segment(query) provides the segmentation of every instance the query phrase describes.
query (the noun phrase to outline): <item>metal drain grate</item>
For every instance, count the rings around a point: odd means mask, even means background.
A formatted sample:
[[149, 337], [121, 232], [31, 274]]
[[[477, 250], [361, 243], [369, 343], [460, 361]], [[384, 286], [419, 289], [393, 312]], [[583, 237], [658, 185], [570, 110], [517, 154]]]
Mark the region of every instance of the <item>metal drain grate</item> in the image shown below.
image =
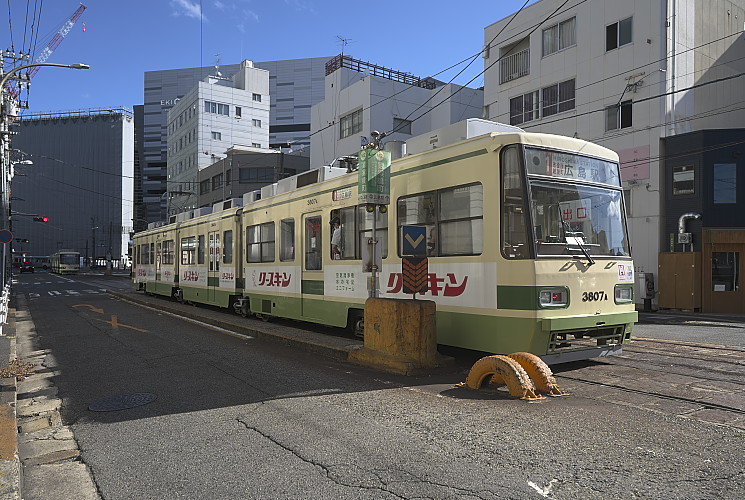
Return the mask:
[[151, 393], [135, 393], [133, 394], [126, 394], [113, 396], [99, 400], [90, 404], [88, 408], [91, 411], [102, 412], [124, 410], [148, 404], [154, 401], [157, 396]]

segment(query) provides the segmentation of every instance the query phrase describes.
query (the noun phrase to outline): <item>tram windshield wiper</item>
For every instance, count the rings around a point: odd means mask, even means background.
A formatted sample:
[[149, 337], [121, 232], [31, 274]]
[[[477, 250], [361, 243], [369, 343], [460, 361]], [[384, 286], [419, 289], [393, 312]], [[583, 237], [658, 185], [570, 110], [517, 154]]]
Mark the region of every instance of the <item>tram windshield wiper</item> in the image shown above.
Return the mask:
[[576, 245], [582, 252], [588, 261], [588, 267], [596, 263], [595, 262], [584, 245], [584, 234], [581, 232], [575, 232], [571, 230], [571, 226], [569, 224], [563, 217], [560, 204], [556, 204], [559, 212], [559, 216], [565, 235], [565, 240], [568, 246], [571, 244]]

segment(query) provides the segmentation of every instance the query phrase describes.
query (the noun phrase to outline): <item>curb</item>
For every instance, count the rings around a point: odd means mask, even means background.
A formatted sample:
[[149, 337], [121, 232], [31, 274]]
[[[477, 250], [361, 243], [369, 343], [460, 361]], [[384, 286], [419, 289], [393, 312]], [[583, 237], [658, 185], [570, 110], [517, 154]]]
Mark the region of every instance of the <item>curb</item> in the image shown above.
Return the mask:
[[[0, 498], [7, 499], [21, 499], [21, 465], [18, 452], [17, 401], [17, 384], [16, 377], [0, 378]], [[15, 315], [15, 308], [8, 306], [7, 324], [3, 328], [4, 337], [8, 339], [9, 345], [9, 355], [7, 360], [0, 360], [0, 367], [6, 367], [10, 361], [16, 358]]]

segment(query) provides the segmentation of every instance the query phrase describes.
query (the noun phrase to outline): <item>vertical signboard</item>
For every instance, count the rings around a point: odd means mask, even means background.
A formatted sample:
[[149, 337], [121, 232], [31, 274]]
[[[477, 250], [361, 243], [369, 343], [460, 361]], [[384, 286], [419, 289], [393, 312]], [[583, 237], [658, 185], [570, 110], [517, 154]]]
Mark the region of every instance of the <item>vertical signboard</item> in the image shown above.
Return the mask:
[[383, 151], [375, 149], [364, 149], [359, 152], [358, 159], [358, 202], [363, 203], [386, 205], [390, 203], [390, 175], [391, 153], [387, 151]]

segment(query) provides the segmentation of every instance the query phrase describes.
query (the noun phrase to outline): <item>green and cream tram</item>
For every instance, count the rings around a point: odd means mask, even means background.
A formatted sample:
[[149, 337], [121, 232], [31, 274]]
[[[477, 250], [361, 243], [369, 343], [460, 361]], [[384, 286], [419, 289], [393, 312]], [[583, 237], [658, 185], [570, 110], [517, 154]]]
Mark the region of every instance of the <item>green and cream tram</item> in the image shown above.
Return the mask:
[[77, 274], [80, 269], [80, 252], [69, 250], [61, 250], [56, 252], [50, 256], [50, 268], [53, 273], [62, 274]]
[[[275, 316], [339, 326], [359, 326], [372, 283], [382, 298], [412, 298], [403, 293], [401, 254], [403, 225], [424, 226], [429, 264], [428, 291], [419, 298], [436, 302], [438, 343], [493, 353], [531, 352], [552, 363], [618, 353], [631, 334], [637, 315], [634, 304], [634, 275], [626, 226], [617, 154], [607, 149], [581, 140], [545, 134], [510, 132], [486, 135], [394, 160], [390, 168], [390, 206], [358, 204], [358, 174], [335, 175], [328, 167], [298, 175], [299, 187], [225, 210], [155, 228], [136, 235], [135, 286], [150, 291], [233, 308], [244, 315]], [[164, 246], [157, 247], [156, 234], [173, 242], [180, 257], [173, 265], [174, 281], [165, 286], [157, 273]], [[376, 254], [383, 257], [377, 281], [363, 267], [375, 226]], [[331, 251], [332, 221], [340, 221], [339, 256]], [[231, 251], [225, 250], [227, 230], [230, 235]]]

